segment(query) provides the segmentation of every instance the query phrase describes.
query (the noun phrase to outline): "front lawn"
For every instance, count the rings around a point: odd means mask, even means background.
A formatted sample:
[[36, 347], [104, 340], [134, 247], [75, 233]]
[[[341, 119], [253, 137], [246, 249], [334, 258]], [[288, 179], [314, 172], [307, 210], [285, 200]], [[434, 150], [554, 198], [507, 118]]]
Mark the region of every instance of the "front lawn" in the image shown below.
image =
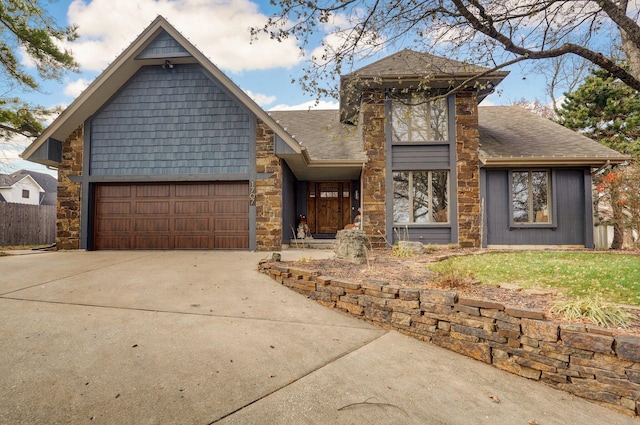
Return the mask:
[[590, 252], [527, 252], [493, 253], [456, 257], [428, 266], [432, 270], [438, 272], [450, 271], [453, 267], [458, 273], [479, 280], [482, 284], [495, 285], [507, 283], [516, 284], [523, 288], [553, 288], [570, 297], [588, 297], [599, 296], [612, 302], [640, 306], [640, 255]]

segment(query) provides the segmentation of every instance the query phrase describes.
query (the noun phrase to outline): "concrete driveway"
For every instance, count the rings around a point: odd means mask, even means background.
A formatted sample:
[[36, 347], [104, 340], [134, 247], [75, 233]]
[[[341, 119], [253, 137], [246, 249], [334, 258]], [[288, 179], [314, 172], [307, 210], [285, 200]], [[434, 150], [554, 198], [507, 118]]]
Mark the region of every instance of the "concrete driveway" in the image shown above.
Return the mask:
[[[258, 261], [271, 254], [242, 252], [50, 252], [0, 257], [0, 424], [511, 424], [634, 424], [638, 421], [555, 390], [426, 343], [368, 325], [325, 308], [255, 272]], [[291, 251], [283, 251], [283, 260], [331, 254], [326, 251]]]

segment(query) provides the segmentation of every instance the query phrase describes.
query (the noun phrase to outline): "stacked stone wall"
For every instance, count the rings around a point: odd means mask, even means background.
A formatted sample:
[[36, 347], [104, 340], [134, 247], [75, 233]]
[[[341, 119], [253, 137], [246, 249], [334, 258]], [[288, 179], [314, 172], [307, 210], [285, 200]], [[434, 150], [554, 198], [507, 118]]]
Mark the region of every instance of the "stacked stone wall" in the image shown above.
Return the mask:
[[458, 209], [458, 244], [462, 247], [477, 247], [481, 246], [480, 233], [481, 220], [480, 207], [479, 149], [479, 129], [478, 118], [477, 95], [473, 93], [460, 93], [456, 95], [455, 109], [456, 121], [457, 182], [453, 182], [457, 185]]
[[282, 244], [282, 168], [281, 161], [275, 154], [275, 136], [273, 131], [260, 120], [257, 124], [256, 149], [256, 173], [261, 174], [268, 174], [267, 179], [258, 178], [255, 184], [256, 228], [256, 249], [260, 251], [279, 250]]
[[371, 280], [360, 283], [324, 276], [316, 271], [282, 266], [277, 263], [262, 263], [259, 268], [278, 282], [328, 307], [336, 309], [388, 329], [394, 329], [411, 336], [443, 347], [523, 377], [540, 381], [562, 390], [625, 414], [637, 416], [640, 409], [640, 338], [626, 335], [616, 335], [608, 329], [581, 324], [565, 324], [547, 320], [542, 311], [510, 306], [498, 302], [461, 296], [456, 291], [438, 290], [423, 290], [390, 285], [383, 281]]
[[80, 248], [81, 230], [80, 226], [81, 210], [81, 184], [70, 180], [74, 177], [78, 177], [82, 175], [84, 131], [84, 126], [80, 125], [62, 144], [62, 161], [58, 169], [57, 211], [56, 230], [56, 243], [58, 249], [68, 250]]
[[366, 95], [362, 105], [363, 145], [368, 159], [362, 174], [362, 203], [363, 207], [362, 216], [362, 226], [373, 247], [384, 247], [386, 243], [386, 157], [385, 134], [385, 117], [384, 96], [383, 92]]

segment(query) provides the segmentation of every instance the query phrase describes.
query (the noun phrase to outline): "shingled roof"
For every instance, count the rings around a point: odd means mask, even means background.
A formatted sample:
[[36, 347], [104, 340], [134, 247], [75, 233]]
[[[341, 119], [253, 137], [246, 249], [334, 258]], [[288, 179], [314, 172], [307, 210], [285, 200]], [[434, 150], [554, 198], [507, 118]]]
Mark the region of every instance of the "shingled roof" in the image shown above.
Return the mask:
[[[392, 78], [413, 78], [418, 77], [423, 78], [428, 76], [433, 78], [446, 77], [461, 75], [473, 75], [488, 71], [486, 68], [459, 61], [437, 56], [423, 52], [418, 52], [408, 49], [404, 49], [400, 51], [363, 67], [347, 75], [352, 76], [356, 75], [361, 78], [385, 77]], [[509, 72], [501, 72], [506, 76]]]
[[480, 158], [485, 166], [511, 166], [516, 165], [539, 166], [564, 165], [584, 165], [599, 166], [608, 162], [619, 163], [627, 161], [629, 157], [602, 145], [585, 136], [517, 106], [488, 106], [479, 108]]
[[360, 137], [360, 127], [340, 123], [338, 110], [299, 110], [297, 111], [274, 111], [268, 112], [286, 131], [306, 148], [311, 159], [315, 161], [360, 161], [364, 162], [366, 158]]
[[[608, 162], [619, 163], [627, 161], [629, 157], [604, 146], [578, 133], [517, 106], [488, 106], [479, 108], [480, 158], [484, 166], [599, 166]], [[313, 161], [341, 162], [366, 161], [366, 156], [363, 150], [359, 127], [340, 123], [338, 110], [305, 110], [301, 111], [274, 111], [268, 112], [280, 125], [306, 149]]]

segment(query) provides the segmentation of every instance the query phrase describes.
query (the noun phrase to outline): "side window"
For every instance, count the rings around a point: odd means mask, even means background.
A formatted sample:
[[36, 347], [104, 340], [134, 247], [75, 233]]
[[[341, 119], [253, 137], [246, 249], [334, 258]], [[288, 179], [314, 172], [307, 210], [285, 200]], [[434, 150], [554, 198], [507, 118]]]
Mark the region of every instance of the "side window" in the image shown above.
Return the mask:
[[415, 94], [405, 99], [397, 99], [392, 101], [391, 106], [392, 143], [418, 142], [416, 143], [440, 142], [448, 141], [448, 120], [447, 99], [441, 99], [431, 101], [427, 100], [424, 95]]
[[526, 224], [547, 223], [551, 223], [550, 186], [550, 175], [549, 171], [543, 170], [514, 170], [511, 175], [512, 181], [512, 221], [516, 224]]
[[448, 197], [449, 173], [445, 171], [399, 171], [393, 173], [393, 217], [394, 223], [402, 224], [419, 223], [445, 223], [449, 222], [448, 205]]

